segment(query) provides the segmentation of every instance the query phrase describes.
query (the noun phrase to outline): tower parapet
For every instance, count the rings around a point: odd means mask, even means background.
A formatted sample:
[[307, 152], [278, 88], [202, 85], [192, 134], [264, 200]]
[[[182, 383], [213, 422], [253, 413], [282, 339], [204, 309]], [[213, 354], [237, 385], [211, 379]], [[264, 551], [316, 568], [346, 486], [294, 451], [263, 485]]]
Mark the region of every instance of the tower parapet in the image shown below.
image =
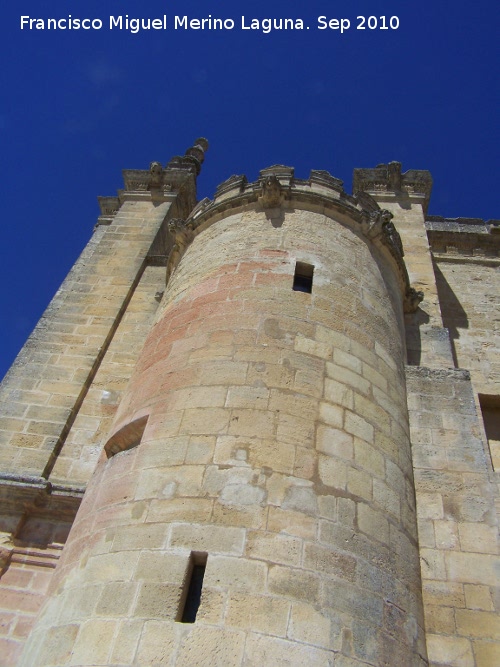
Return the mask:
[[402, 173], [400, 162], [394, 161], [387, 164], [381, 164], [371, 169], [355, 169], [353, 180], [353, 193], [366, 192], [377, 195], [388, 200], [403, 196], [420, 201], [424, 210], [427, 211], [432, 188], [432, 178], [430, 172], [425, 170], [412, 170]]

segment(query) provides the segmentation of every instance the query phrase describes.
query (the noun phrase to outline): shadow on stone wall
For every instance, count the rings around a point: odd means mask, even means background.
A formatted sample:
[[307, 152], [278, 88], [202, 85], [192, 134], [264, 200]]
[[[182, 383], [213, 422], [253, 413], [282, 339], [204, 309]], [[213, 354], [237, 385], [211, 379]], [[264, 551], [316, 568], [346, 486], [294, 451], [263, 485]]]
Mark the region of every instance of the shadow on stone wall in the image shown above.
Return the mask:
[[469, 329], [469, 321], [466, 313], [459, 300], [436, 263], [434, 263], [434, 269], [443, 322], [444, 327], [449, 330], [453, 358], [456, 368], [458, 366], [455, 341], [460, 338], [459, 329]]

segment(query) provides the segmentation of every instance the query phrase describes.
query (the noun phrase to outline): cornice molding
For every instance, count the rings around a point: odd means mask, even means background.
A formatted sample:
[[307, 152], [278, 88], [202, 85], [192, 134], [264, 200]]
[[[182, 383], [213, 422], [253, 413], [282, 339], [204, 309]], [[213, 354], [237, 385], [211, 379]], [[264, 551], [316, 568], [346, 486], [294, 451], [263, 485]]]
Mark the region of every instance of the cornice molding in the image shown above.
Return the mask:
[[57, 517], [62, 520], [73, 521], [84, 494], [85, 487], [79, 486], [60, 485], [53, 483], [42, 477], [9, 473], [0, 473], [0, 500], [4, 515], [19, 517], [23, 515], [42, 517]]
[[404, 197], [421, 201], [423, 208], [427, 210], [432, 188], [432, 178], [430, 172], [425, 170], [409, 170], [405, 173], [401, 173], [401, 163], [393, 161], [388, 164], [381, 164], [374, 168], [368, 169], [355, 169], [353, 175], [353, 193], [366, 192], [377, 198], [389, 195], [398, 198]]
[[101, 208], [101, 215], [98, 220], [98, 225], [110, 225], [123, 202], [133, 200], [143, 200], [159, 202], [178, 200], [178, 209], [187, 216], [196, 204], [196, 178], [200, 172], [205, 156], [205, 152], [208, 148], [208, 140], [199, 137], [183, 156], [175, 156], [163, 167], [159, 161], [152, 161], [148, 170], [128, 169], [122, 171], [125, 189], [120, 190], [117, 197], [97, 197]]
[[394, 261], [402, 286], [405, 312], [413, 312], [424, 296], [410, 287], [408, 275], [403, 259], [403, 249], [400, 237], [391, 220], [392, 214], [381, 209], [373, 197], [363, 192], [353, 198], [342, 189], [342, 182], [325, 171], [312, 171], [309, 180], [296, 179], [292, 168], [280, 164], [261, 171], [257, 181], [249, 183], [245, 176], [232, 176], [218, 187], [213, 201], [206, 199], [199, 203], [184, 221], [171, 221], [169, 231], [175, 238], [167, 265], [167, 281], [191, 240], [209, 226], [226, 215], [238, 209], [250, 207], [263, 212], [269, 219], [277, 219], [282, 212], [294, 208], [314, 211], [328, 215], [340, 214], [342, 223], [350, 226], [377, 246], [389, 254]]
[[459, 257], [464, 260], [498, 260], [500, 256], [500, 227], [497, 220], [485, 221], [478, 219], [469, 219], [461, 218], [455, 219], [433, 218], [426, 220], [427, 237], [434, 256], [442, 258], [447, 255], [455, 259]]
[[98, 203], [100, 208], [101, 214], [98, 218], [96, 225], [96, 227], [102, 225], [110, 225], [120, 207], [121, 203], [119, 197], [105, 196], [98, 196]]

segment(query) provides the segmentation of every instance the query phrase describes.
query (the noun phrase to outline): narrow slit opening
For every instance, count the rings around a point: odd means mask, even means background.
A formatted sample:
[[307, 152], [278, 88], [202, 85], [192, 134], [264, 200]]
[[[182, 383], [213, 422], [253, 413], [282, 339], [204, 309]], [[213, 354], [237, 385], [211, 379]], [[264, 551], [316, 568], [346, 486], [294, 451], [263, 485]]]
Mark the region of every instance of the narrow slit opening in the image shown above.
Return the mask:
[[201, 599], [202, 589], [208, 555], [206, 553], [192, 552], [189, 562], [184, 588], [184, 594], [181, 601], [179, 620], [183, 623], [194, 623], [200, 605]]
[[292, 288], [293, 290], [307, 293], [312, 293], [314, 267], [313, 265], [301, 262], [296, 262], [293, 284]]

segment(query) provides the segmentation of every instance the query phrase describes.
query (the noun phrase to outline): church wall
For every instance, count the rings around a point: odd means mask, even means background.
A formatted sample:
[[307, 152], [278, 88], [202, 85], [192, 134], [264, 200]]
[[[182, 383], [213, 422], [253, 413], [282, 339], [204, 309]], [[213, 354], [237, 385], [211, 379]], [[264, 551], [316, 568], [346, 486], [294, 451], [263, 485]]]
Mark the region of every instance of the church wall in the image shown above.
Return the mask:
[[165, 288], [165, 266], [146, 266], [115, 332], [104, 357], [84, 399], [49, 478], [51, 482], [86, 485], [94, 469], [105, 442], [117, 409], [151, 325], [158, 306], [158, 298], [154, 296], [162, 293]]
[[[425, 216], [431, 184], [429, 172], [402, 172], [399, 162], [354, 172], [353, 198], [327, 172], [312, 172], [309, 181], [294, 180], [293, 170], [279, 165], [262, 172], [256, 184], [234, 176], [219, 187], [214, 200], [195, 205], [194, 178], [207, 143], [197, 139], [197, 145], [166, 166], [124, 173], [126, 188], [117, 198], [103, 198], [101, 223], [0, 388], [0, 491], [1, 495], [0, 596], [0, 650], [5, 666], [120, 664], [154, 665], [309, 665], [447, 667], [490, 667], [500, 662], [500, 568], [498, 556], [500, 417], [498, 350], [498, 225], [472, 219], [453, 221]], [[193, 566], [207, 561], [196, 623], [180, 622]], [[376, 203], [393, 214], [392, 222], [402, 238], [410, 284], [424, 293], [413, 308], [395, 233], [380, 225]], [[312, 293], [292, 290], [296, 261], [314, 266]]]
[[[134, 619], [137, 637], [128, 641], [128, 659], [151, 665], [162, 651], [179, 665], [198, 664], [206, 652], [224, 655], [224, 665], [279, 663], [288, 652], [296, 663], [307, 656], [308, 664], [328, 665], [330, 650], [352, 664], [425, 664], [414, 499], [404, 384], [401, 287], [393, 273], [379, 269], [387, 260], [362, 237], [334, 217], [289, 208], [278, 222], [250, 209], [228, 216], [202, 230], [188, 248], [173, 275], [113, 425], [113, 432], [125, 433], [127, 424], [148, 416], [140, 445], [101, 460], [89, 486], [52, 587], [53, 595], [40, 619], [24, 660], [31, 663], [81, 664], [124, 659], [122, 639]], [[185, 576], [191, 553], [208, 553], [202, 600], [195, 625], [178, 624]], [[309, 262], [315, 266], [312, 295], [292, 290], [295, 261]], [[72, 657], [54, 656], [51, 633], [76, 634]], [[106, 634], [102, 642], [88, 643], [87, 632], [94, 626]]]
[[100, 352], [117, 318], [126, 298], [169, 207], [168, 202], [153, 208], [150, 203], [127, 202], [122, 208], [115, 225], [99, 227], [82, 255], [73, 268], [36, 327], [1, 386], [0, 405], [0, 436], [2, 469], [7, 472], [41, 476], [49, 463], [49, 458], [58, 445], [79, 397], [84, 390]]
[[499, 493], [493, 475], [488, 449], [482, 433], [469, 374], [463, 370], [408, 367], [407, 371], [413, 460], [415, 479], [427, 646], [431, 665], [475, 665], [479, 667], [490, 667], [497, 663], [500, 652], [500, 604], [498, 544], [498, 518], [494, 507]]
[[437, 257], [436, 272], [438, 288], [443, 296], [443, 316], [453, 344], [458, 367], [470, 370], [475, 391], [480, 394], [500, 394], [500, 315], [498, 311], [498, 269], [500, 265], [500, 259], [483, 260], [479, 259], [447, 261]]

